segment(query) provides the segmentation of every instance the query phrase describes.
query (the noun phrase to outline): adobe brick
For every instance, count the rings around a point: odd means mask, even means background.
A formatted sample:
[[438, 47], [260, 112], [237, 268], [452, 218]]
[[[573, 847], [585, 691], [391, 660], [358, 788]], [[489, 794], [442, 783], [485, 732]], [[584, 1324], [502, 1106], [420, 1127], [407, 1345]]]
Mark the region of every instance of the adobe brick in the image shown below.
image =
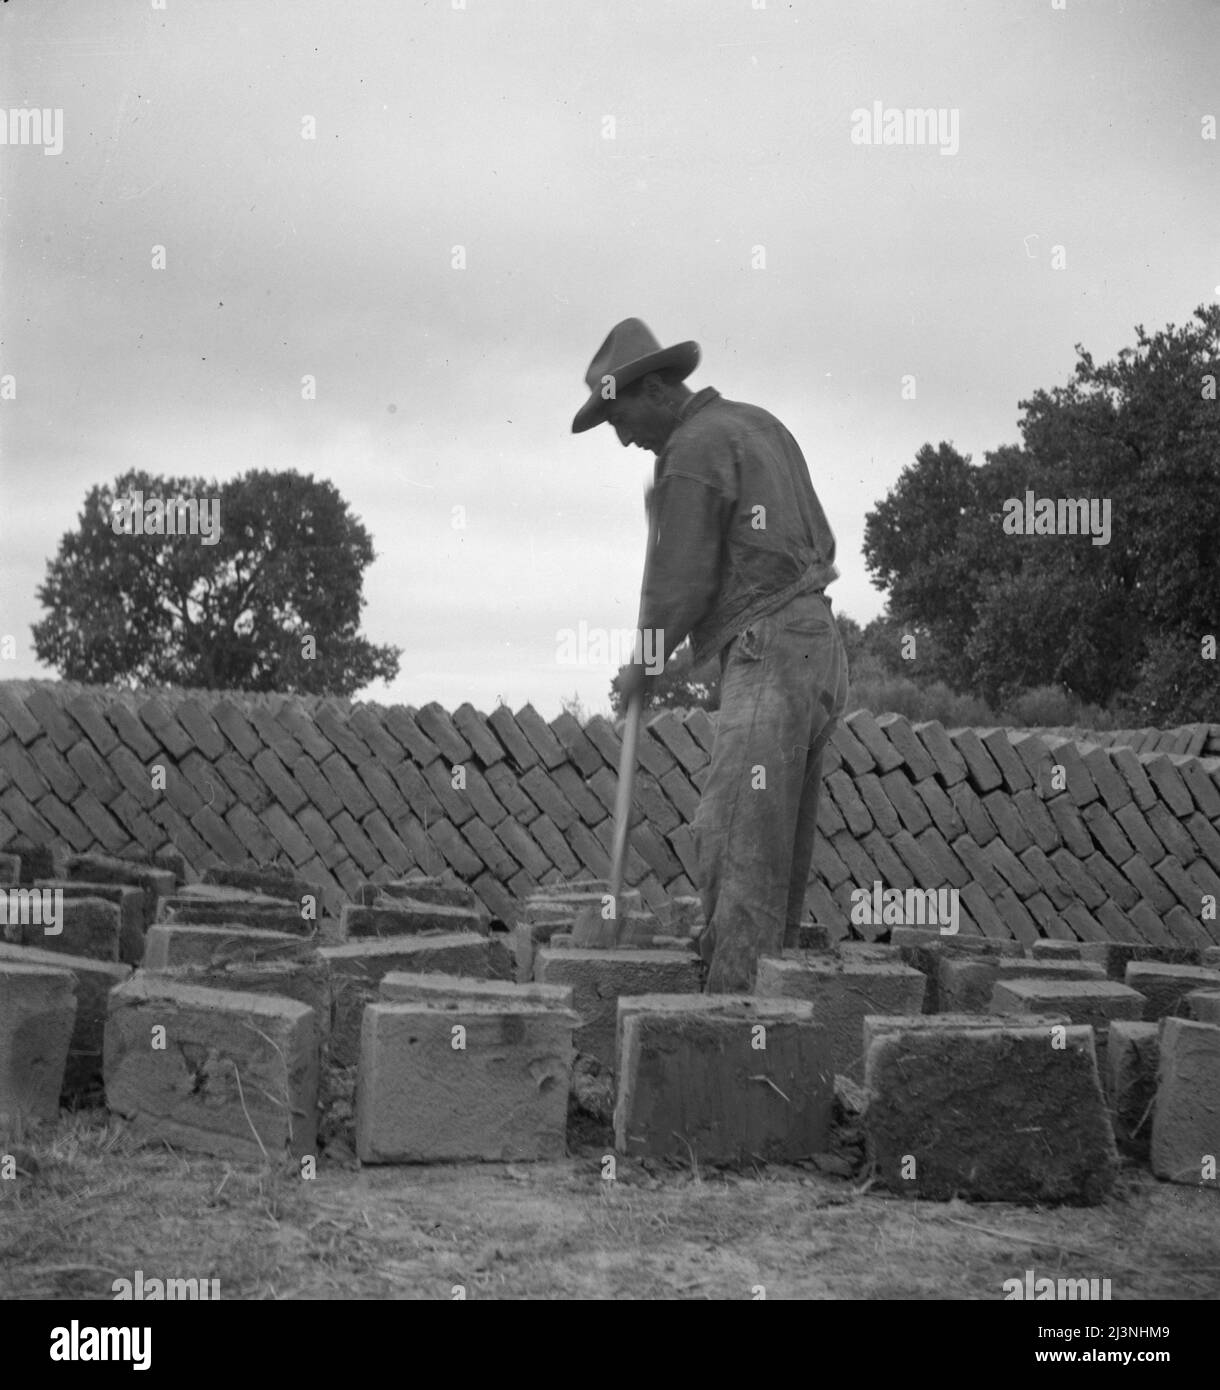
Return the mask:
[[812, 859], [812, 871], [832, 889], [850, 878], [850, 870], [828, 841], [819, 835], [815, 837]]
[[1131, 800], [1131, 790], [1117, 769], [1110, 749], [1094, 746], [1082, 752], [1083, 760], [1107, 809], [1113, 813]]
[[143, 848], [147, 852], [151, 853], [161, 846], [165, 838], [162, 828], [151, 820], [145, 813], [136, 800], [128, 792], [123, 792], [109, 804], [109, 811]]
[[824, 884], [816, 878], [811, 878], [805, 900], [805, 905], [814, 923], [827, 928], [834, 939], [840, 939], [848, 934], [850, 925], [848, 915], [835, 900]]
[[831, 837], [831, 845], [848, 868], [851, 882], [853, 886], [871, 889], [874, 883], [881, 880], [882, 876], [858, 838], [848, 833], [841, 832]]
[[900, 827], [900, 821], [878, 778], [872, 774], [863, 774], [856, 777], [855, 782], [856, 790], [867, 808], [877, 829], [887, 837], [894, 835]]
[[1013, 932], [996, 910], [989, 896], [978, 882], [972, 881], [960, 889], [960, 899], [968, 908], [972, 918], [984, 936], [997, 940], [1013, 939]]
[[228, 745], [220, 729], [211, 715], [195, 698], [189, 696], [178, 702], [175, 713], [179, 722], [193, 742], [194, 746], [202, 756], [210, 761], [219, 757], [227, 750]]
[[1175, 942], [1183, 946], [1200, 950], [1209, 947], [1212, 943], [1212, 939], [1204, 928], [1189, 911], [1176, 902], [1173, 907], [1164, 915], [1163, 922]]
[[895, 713], [887, 713], [876, 716], [877, 726], [885, 735], [908, 769], [912, 780], [918, 783], [934, 776], [937, 770], [936, 764], [923, 745], [905, 716]]
[[1033, 779], [1025, 765], [1017, 755], [1008, 736], [1007, 728], [986, 728], [977, 731], [980, 740], [1000, 771], [1004, 789], [1011, 795], [1033, 788]]
[[854, 780], [841, 770], [837, 770], [825, 778], [825, 786], [833, 797], [851, 833], [858, 836], [863, 834], [874, 827], [872, 817], [856, 789]]
[[408, 813], [410, 808], [398, 791], [392, 779], [385, 769], [375, 762], [369, 761], [361, 765], [357, 770], [360, 779], [372, 796], [380, 809], [391, 822], [395, 821]]
[[[692, 821], [699, 805], [700, 796], [681, 769], [675, 768], [660, 780], [661, 787], [681, 818], [688, 823]], [[842, 827], [843, 822], [829, 797], [823, 796], [820, 800], [819, 811], [819, 825], [821, 821], [821, 810], [823, 806], [828, 807], [831, 819], [838, 824], [832, 824], [831, 831]]]
[[955, 808], [965, 824], [966, 831], [979, 847], [987, 844], [997, 836], [998, 832], [986, 808], [973, 788], [965, 780], [957, 783], [949, 789], [949, 796]]
[[[348, 811], [344, 809], [333, 819], [332, 826], [354, 860], [367, 873], [372, 873], [383, 864], [381, 857], [360, 826]], [[440, 839], [437, 833], [438, 827], [448, 825], [444, 820], [432, 829], [432, 837], [440, 845]], [[338, 877], [339, 869], [335, 865], [334, 870]], [[294, 862], [304, 862], [294, 857]], [[265, 820], [270, 812], [264, 812]]]
[[540, 812], [532, 801], [520, 788], [518, 778], [504, 761], [486, 769], [485, 777], [488, 783], [508, 814], [520, 824], [528, 825]]
[[262, 823], [248, 806], [238, 803], [231, 807], [224, 818], [229, 827], [254, 859], [262, 864], [278, 856], [279, 846]]
[[489, 873], [485, 872], [475, 879], [472, 886], [479, 900], [492, 919], [500, 921], [511, 928], [515, 925], [519, 914], [519, 906], [510, 892]]
[[313, 722], [341, 756], [354, 766], [373, 758], [373, 752], [350, 726], [345, 713], [341, 711], [328, 699], [315, 704], [313, 711]]
[[952, 851], [948, 843], [935, 827], [930, 827], [916, 838], [918, 844], [933, 867], [936, 876], [933, 881], [938, 884], [943, 882], [959, 888], [969, 881], [969, 875]]
[[380, 810], [375, 810], [365, 817], [361, 826], [387, 864], [396, 873], [404, 873], [415, 866], [413, 857], [394, 830], [388, 819]]
[[397, 740], [415, 762], [425, 765], [434, 761], [440, 756], [440, 751], [430, 738], [421, 730], [408, 709], [401, 705], [393, 705], [385, 710], [383, 723], [388, 733]]
[[[257, 725], [264, 738], [276, 751], [287, 766], [293, 769], [302, 756], [309, 755], [319, 764], [335, 752], [335, 748], [321, 730], [309, 711], [294, 697], [284, 701], [274, 715], [268, 710], [266, 719]], [[248, 716], [255, 722], [255, 710], [251, 709]]]
[[[576, 809], [544, 769], [540, 766], [534, 766], [520, 780], [521, 787], [561, 831], [566, 831], [578, 818]], [[605, 814], [600, 805], [596, 819], [600, 820]]]
[[1003, 785], [1001, 773], [974, 729], [963, 728], [950, 732], [949, 737], [966, 763], [969, 780], [978, 792], [985, 793]]
[[1073, 899], [1072, 891], [1060, 875], [1051, 860], [1036, 846], [1032, 846], [1019, 856], [1024, 866], [1029, 870], [1058, 911], [1062, 911]]
[[1073, 901], [1063, 911], [1064, 920], [1070, 925], [1077, 939], [1084, 941], [1106, 941], [1106, 931], [1080, 901]]
[[1037, 923], [1040, 929], [1049, 940], [1075, 942], [1076, 939], [1070, 928], [1063, 920], [1060, 913], [1043, 893], [1036, 893], [1026, 900], [1025, 906]]
[[1009, 885], [1022, 897], [1027, 897], [1038, 891], [1039, 883], [1012, 850], [1001, 840], [997, 838], [981, 849], [981, 853], [985, 856], [1005, 881]]
[[54, 747], [62, 753], [66, 753], [82, 736], [82, 731], [64, 708], [52, 689], [42, 684], [33, 684], [26, 690], [24, 703], [27, 711], [40, 725], [42, 730], [50, 739]]
[[903, 762], [902, 756], [892, 743], [871, 713], [865, 709], [859, 709], [847, 716], [845, 722], [850, 730], [871, 756], [881, 774], [886, 774], [900, 767]]
[[507, 705], [501, 705], [488, 716], [488, 723], [500, 740], [514, 764], [523, 772], [539, 762], [539, 757], [532, 744], [520, 729]]
[[[89, 790], [85, 788], [74, 801], [74, 812], [93, 832], [105, 849], [115, 852], [127, 845], [127, 837], [109, 813]], [[17, 815], [5, 805], [20, 828], [28, 834]]]
[[1093, 852], [1093, 843], [1080, 810], [1072, 797], [1066, 793], [1061, 793], [1048, 799], [1045, 804], [1053, 819], [1067, 849], [1073, 854], [1082, 858]]
[[[617, 776], [604, 766], [587, 783], [587, 788], [599, 801], [607, 814], [613, 814], [616, 806]], [[643, 814], [638, 804], [633, 797], [630, 811], [629, 824], [633, 826], [643, 819]]]
[[16, 739], [9, 737], [0, 744], [0, 764], [24, 795], [36, 801], [50, 791], [50, 785], [31, 757]]
[[617, 733], [609, 722], [603, 716], [595, 716], [586, 723], [584, 730], [587, 737], [607, 765], [616, 770], [619, 764], [621, 751], [621, 742]]
[[[211, 716], [229, 744], [247, 761], [257, 754], [262, 748], [262, 741], [245, 715], [233, 702], [226, 697], [215, 702], [211, 708]], [[217, 757], [227, 754], [229, 750], [227, 745]]]
[[224, 779], [216, 769], [197, 752], [191, 751], [179, 762], [179, 770], [188, 780], [205, 804], [209, 804], [222, 816], [234, 802], [233, 794]]
[[1189, 791], [1178, 770], [1175, 760], [1166, 754], [1139, 754], [1139, 760], [1160, 797], [1178, 817], [1188, 816], [1196, 809]]
[[1138, 894], [1129, 881], [1123, 877], [1116, 866], [1102, 854], [1096, 852], [1082, 862], [1085, 868], [1106, 894], [1121, 910], [1131, 906], [1138, 900]]
[[856, 777], [872, 771], [876, 765], [873, 756], [857, 738], [845, 722], [841, 720], [835, 723], [830, 742], [839, 752], [844, 762]]
[[1054, 760], [1042, 735], [1021, 731], [1009, 731], [1009, 739], [1014, 750], [1030, 774], [1034, 792], [1044, 799], [1052, 793], [1050, 789], [1050, 771]]
[[1166, 852], [1184, 861], [1192, 859], [1196, 853], [1194, 841], [1178, 819], [1167, 811], [1164, 806], [1158, 804], [1144, 812], [1147, 822], [1165, 848]]
[[1115, 746], [1111, 752], [1112, 761], [1123, 777], [1131, 793], [1136, 806], [1142, 810], [1156, 803], [1157, 796], [1137, 755], [1131, 748], [1123, 746]]
[[546, 769], [552, 771], [567, 762], [567, 755], [559, 741], [546, 725], [546, 721], [532, 705], [522, 705], [516, 714], [517, 726], [531, 743]]
[[159, 741], [163, 748], [169, 751], [174, 758], [181, 758], [195, 745], [164, 702], [156, 697], [149, 697], [139, 706], [137, 713], [147, 727]]
[[568, 759], [575, 764], [584, 778], [590, 777], [603, 767], [603, 761], [597, 750], [587, 737], [576, 718], [566, 709], [550, 722], [550, 730], [561, 745]]
[[1113, 901], [1108, 900], [1096, 910], [1096, 918], [1105, 931], [1107, 940], [1133, 943], [1140, 940], [1139, 933], [1126, 915]]
[[477, 817], [491, 828], [504, 819], [507, 813], [480, 770], [472, 762], [465, 765], [466, 785], [464, 793]]
[[1220, 877], [1204, 859], [1196, 859], [1186, 865], [1185, 871], [1201, 894], [1211, 894], [1220, 904]]
[[1177, 944], [1173, 935], [1165, 926], [1160, 912], [1153, 908], [1149, 902], [1142, 898], [1127, 911], [1127, 915], [1138, 933], [1140, 941], [1156, 946], [1171, 947]]
[[93, 835], [79, 820], [68, 807], [64, 806], [52, 792], [38, 803], [38, 811], [54, 825], [61, 838], [67, 840], [74, 850], [80, 852], [86, 850], [93, 842]]
[[685, 719], [685, 726], [691, 735], [710, 756], [713, 751], [716, 725], [713, 718], [705, 708], [697, 707], [688, 712]]
[[952, 850], [968, 872], [971, 879], [980, 885], [990, 897], [994, 897], [1003, 891], [1005, 884], [1004, 880], [997, 871], [990, 856], [984, 854], [983, 849], [968, 834], [953, 841]]
[[107, 722], [98, 708], [96, 699], [90, 694], [81, 693], [66, 700], [64, 708], [80, 727], [86, 737], [103, 757], [107, 757], [119, 743], [111, 725]]
[[1204, 816], [1196, 813], [1185, 819], [1184, 823], [1199, 851], [1213, 868], [1220, 872], [1220, 836]]
[[81, 788], [81, 781], [50, 740], [44, 737], [32, 743], [29, 748], [29, 755], [37, 766], [55, 794], [63, 800], [70, 802]]
[[349, 726], [371, 751], [376, 762], [387, 771], [403, 760], [403, 749], [397, 740], [384, 728], [376, 706], [362, 704], [354, 707], [348, 716]]
[[[649, 867], [633, 847], [629, 837], [625, 862], [624, 877], [627, 884], [632, 887], [638, 887], [648, 875]], [[609, 855], [613, 849], [614, 828], [612, 819], [606, 818], [592, 832]]]
[[993, 791], [982, 798], [982, 803], [998, 830], [1000, 838], [1010, 850], [1018, 853], [1029, 847], [1034, 841], [1009, 795], [1002, 791]]
[[[599, 799], [590, 792], [576, 768], [567, 763], [552, 770], [550, 774], [551, 779], [585, 824], [595, 825], [604, 819], [604, 809]], [[668, 807], [658, 783], [646, 773], [642, 772], [637, 777], [637, 785], [648, 793], [652, 793]], [[658, 823], [657, 828], [664, 830], [668, 826]]]
[[634, 789], [634, 800], [643, 813], [644, 820], [650, 822], [657, 831], [663, 834], [668, 834], [683, 822], [665, 796], [660, 784], [653, 777], [641, 771], [636, 777]]
[[1220, 761], [1214, 758], [1202, 759], [1191, 758], [1181, 764], [1178, 770], [1199, 811], [1208, 818], [1220, 818], [1220, 792], [1212, 778], [1220, 774]]
[[709, 756], [694, 739], [672, 710], [665, 710], [648, 721], [648, 727], [662, 742], [686, 772], [696, 772], [709, 762]]
[[1022, 823], [1038, 848], [1046, 854], [1062, 845], [1062, 837], [1042, 798], [1033, 789], [1026, 789], [1015, 794], [1012, 798], [1012, 805], [1021, 818]]
[[308, 801], [305, 793], [290, 774], [275, 751], [267, 747], [252, 760], [253, 768], [288, 813], [293, 816]]
[[247, 852], [229, 827], [211, 807], [203, 806], [194, 815], [189, 817], [190, 822], [209, 846], [229, 864], [236, 865], [245, 861]]
[[1041, 939], [1038, 924], [1012, 890], [1008, 888], [994, 900], [995, 910], [1004, 922], [1015, 939], [1028, 946]]
[[108, 803], [118, 795], [121, 789], [108, 764], [88, 742], [81, 740], [67, 754], [68, 761], [77, 775], [103, 802]]
[[475, 756], [486, 769], [505, 759], [505, 753], [502, 745], [490, 728], [484, 715], [467, 702], [459, 706], [453, 713], [453, 722], [459, 733], [470, 745]]
[[[637, 749], [637, 754], [640, 765], [655, 778], [661, 777], [678, 765], [676, 761], [665, 746], [645, 727], [640, 728]], [[698, 769], [694, 775], [701, 775], [707, 769]]]
[[446, 862], [419, 822], [414, 816], [409, 816], [395, 825], [395, 830], [410, 852], [417, 866], [430, 875], [439, 875], [446, 869]]
[[1153, 872], [1143, 855], [1136, 855], [1121, 867], [1121, 871], [1134, 885], [1139, 891], [1142, 897], [1159, 913], [1164, 914], [1174, 905], [1174, 898], [1164, 884]]
[[1083, 866], [1081, 862], [1066, 850], [1061, 849], [1050, 856], [1051, 861], [1071, 890], [1084, 905], [1092, 909], [1097, 907], [1106, 900], [1106, 894]]
[[1165, 850], [1160, 840], [1137, 805], [1133, 802], [1119, 810], [1115, 815], [1116, 820], [1129, 838], [1137, 853], [1152, 865], [1164, 856]]
[[914, 879], [906, 865], [896, 854], [887, 840], [875, 829], [863, 838], [864, 847], [880, 872], [881, 879], [885, 885], [904, 889], [916, 886]]
[[521, 867], [496, 836], [483, 822], [476, 818], [466, 823], [461, 832], [463, 837], [489, 870], [501, 881], [511, 878]]
[[1095, 802], [1083, 809], [1082, 815], [1094, 840], [1101, 848], [1107, 858], [1117, 865], [1121, 865], [1135, 853], [1135, 848], [1127, 838], [1119, 824], [1100, 802]]
[[[416, 722], [425, 735], [435, 743], [444, 759], [451, 764], [465, 763], [473, 757], [473, 749], [458, 730], [450, 716], [439, 703], [433, 701], [418, 709], [415, 714]], [[518, 714], [518, 725], [525, 731]]]
[[905, 829], [913, 834], [917, 834], [931, 825], [932, 821], [924, 802], [916, 792], [904, 771], [890, 771], [879, 779], [882, 790], [897, 813]]
[[106, 716], [121, 741], [141, 760], [148, 760], [160, 754], [162, 748], [123, 700], [115, 699], [105, 709]]
[[428, 785], [442, 805], [446, 817], [458, 827], [473, 817], [473, 809], [464, 794], [452, 786], [452, 772], [451, 766], [442, 760], [423, 768], [423, 775]]
[[270, 792], [265, 783], [252, 771], [247, 763], [229, 750], [212, 766], [215, 773], [220, 777], [235, 800], [254, 812], [261, 811], [271, 800]]
[[185, 857], [188, 863], [198, 872], [212, 863], [219, 861], [219, 857], [196, 832], [193, 826], [168, 803], [162, 801], [149, 810], [148, 815], [165, 833], [173, 844]]
[[542, 814], [531, 823], [529, 832], [535, 839], [543, 851], [565, 878], [574, 875], [580, 871], [580, 863], [572, 853], [562, 833], [549, 816]]
[[[694, 881], [698, 880], [698, 866], [694, 838], [689, 826], [683, 824], [667, 834], [666, 838], [687, 874]], [[601, 872], [585, 859], [585, 864], [596, 872]], [[607, 873], [609, 866], [609, 860], [603, 856]]]
[[914, 783], [914, 789], [927, 809], [937, 830], [944, 839], [951, 840], [966, 832], [965, 824], [953, 803], [934, 776]]
[[1050, 736], [1047, 740], [1053, 762], [1063, 767], [1066, 780], [1066, 793], [1078, 808], [1098, 799], [1099, 793], [1090, 773], [1074, 741]]
[[511, 820], [506, 820], [493, 831], [504, 847], [521, 865], [529, 875], [536, 879], [552, 867], [551, 862], [540, 848], [529, 832]]
[[1188, 876], [1182, 863], [1176, 856], [1169, 855], [1156, 865], [1154, 871], [1166, 885], [1175, 897], [1188, 911], [1194, 917], [1198, 917], [1202, 910], [1202, 896], [1193, 880]]
[[644, 822], [631, 834], [630, 843], [657, 877], [660, 883], [667, 883], [678, 876], [682, 870], [681, 864], [671, 851], [664, 839], [650, 823]]

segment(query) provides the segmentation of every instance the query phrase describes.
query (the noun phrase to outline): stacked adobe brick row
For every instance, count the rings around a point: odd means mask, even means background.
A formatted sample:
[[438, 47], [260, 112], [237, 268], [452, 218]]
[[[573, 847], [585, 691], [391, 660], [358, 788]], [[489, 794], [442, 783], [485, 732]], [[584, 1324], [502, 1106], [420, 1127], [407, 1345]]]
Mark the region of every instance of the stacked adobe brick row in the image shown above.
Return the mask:
[[[112, 853], [177, 851], [194, 877], [214, 865], [279, 865], [322, 887], [331, 916], [365, 879], [386, 882], [416, 870], [467, 882], [489, 914], [509, 921], [536, 887], [608, 874], [620, 743], [613, 725], [600, 717], [582, 727], [567, 713], [547, 724], [529, 704], [519, 711], [391, 707], [321, 698], [189, 691], [127, 692], [62, 683], [0, 682], [0, 850], [19, 841]], [[961, 931], [1028, 942], [1040, 937], [1208, 945], [1220, 939], [1206, 900], [1220, 893], [1220, 761], [1204, 755], [1220, 743], [1220, 726], [1093, 736], [995, 729], [955, 729], [857, 710], [838, 726], [828, 753], [807, 907], [836, 939], [848, 935], [855, 889], [953, 887], [960, 891]], [[713, 746], [716, 716], [700, 711], [655, 714], [642, 732], [626, 880], [652, 908], [695, 891], [694, 816]], [[886, 929], [871, 923], [854, 929], [868, 938]]]

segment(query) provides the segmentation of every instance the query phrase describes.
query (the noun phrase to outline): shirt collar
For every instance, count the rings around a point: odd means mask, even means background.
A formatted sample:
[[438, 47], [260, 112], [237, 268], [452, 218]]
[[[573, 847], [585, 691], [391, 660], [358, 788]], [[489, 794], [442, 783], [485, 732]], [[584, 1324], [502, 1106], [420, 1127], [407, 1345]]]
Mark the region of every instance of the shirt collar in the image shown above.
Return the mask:
[[688, 398], [679, 412], [679, 424], [683, 423], [712, 400], [718, 398], [720, 393], [713, 387], [705, 387]]

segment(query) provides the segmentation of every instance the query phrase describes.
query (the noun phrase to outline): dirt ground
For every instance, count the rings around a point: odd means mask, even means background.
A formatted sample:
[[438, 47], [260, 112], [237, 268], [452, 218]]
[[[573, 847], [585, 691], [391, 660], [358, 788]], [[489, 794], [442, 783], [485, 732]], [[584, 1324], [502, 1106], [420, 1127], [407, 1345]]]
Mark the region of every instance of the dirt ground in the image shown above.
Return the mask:
[[822, 1299], [1001, 1299], [1003, 1281], [1033, 1268], [1037, 1276], [1111, 1278], [1113, 1299], [1220, 1299], [1220, 1193], [1156, 1182], [1145, 1170], [1130, 1168], [1105, 1206], [1084, 1209], [912, 1201], [806, 1166], [712, 1172], [619, 1160], [613, 1181], [601, 1176], [608, 1147], [593, 1135], [565, 1162], [356, 1169], [354, 1162], [321, 1161], [314, 1178], [130, 1144], [122, 1124], [95, 1109], [7, 1142], [22, 1171], [0, 1185], [0, 1299], [109, 1298], [116, 1278], [218, 1278], [222, 1299], [452, 1299], [459, 1284], [469, 1299], [752, 1299]]

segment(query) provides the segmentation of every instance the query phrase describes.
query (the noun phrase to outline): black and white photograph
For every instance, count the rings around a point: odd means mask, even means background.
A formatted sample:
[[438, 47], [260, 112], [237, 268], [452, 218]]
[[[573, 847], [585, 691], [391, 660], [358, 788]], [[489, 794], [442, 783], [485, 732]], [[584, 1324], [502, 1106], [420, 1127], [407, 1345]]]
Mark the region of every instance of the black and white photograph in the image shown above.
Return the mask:
[[[232, 1367], [240, 1327], [289, 1375], [355, 1368], [291, 1309], [238, 1322], [237, 1304], [345, 1303], [361, 1340], [403, 1331], [373, 1309], [389, 1302], [823, 1301], [893, 1305], [873, 1368], [909, 1371], [909, 1347], [997, 1304], [974, 1333], [1016, 1369], [1068, 1362], [1203, 1369], [1202, 1305], [1220, 1300], [1220, 15], [1218, 0], [4, 0], [0, 5], [0, 1300], [42, 1307], [14, 1321], [13, 1374], [92, 1362], [177, 1376]], [[878, 1341], [861, 1306], [842, 1330]]]

